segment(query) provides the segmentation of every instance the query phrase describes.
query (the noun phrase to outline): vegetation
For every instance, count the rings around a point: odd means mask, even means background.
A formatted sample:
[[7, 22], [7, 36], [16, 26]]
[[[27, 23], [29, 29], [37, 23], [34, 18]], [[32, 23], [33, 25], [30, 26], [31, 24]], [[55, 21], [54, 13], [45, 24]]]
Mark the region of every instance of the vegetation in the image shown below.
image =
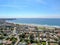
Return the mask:
[[9, 39], [11, 40], [13, 44], [17, 41], [17, 38], [13, 37]]
[[43, 45], [46, 45], [46, 42], [42, 42]]
[[1, 42], [0, 45], [3, 45]]
[[1, 41], [3, 38], [4, 40], [4, 36], [0, 36]]

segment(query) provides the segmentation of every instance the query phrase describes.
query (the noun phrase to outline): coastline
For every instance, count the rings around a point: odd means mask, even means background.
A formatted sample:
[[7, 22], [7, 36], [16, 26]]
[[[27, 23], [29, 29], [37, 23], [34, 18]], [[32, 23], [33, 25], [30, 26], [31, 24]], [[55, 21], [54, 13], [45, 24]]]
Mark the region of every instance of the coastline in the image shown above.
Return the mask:
[[31, 23], [33, 24], [25, 23], [17, 23], [8, 21], [8, 23], [12, 23], [22, 25], [34, 26], [41, 27], [54, 27], [52, 28], [56, 27], [54, 28], [60, 28], [60, 26], [53, 25], [49, 25], [45, 24], [46, 25], [39, 24], [35, 24]]

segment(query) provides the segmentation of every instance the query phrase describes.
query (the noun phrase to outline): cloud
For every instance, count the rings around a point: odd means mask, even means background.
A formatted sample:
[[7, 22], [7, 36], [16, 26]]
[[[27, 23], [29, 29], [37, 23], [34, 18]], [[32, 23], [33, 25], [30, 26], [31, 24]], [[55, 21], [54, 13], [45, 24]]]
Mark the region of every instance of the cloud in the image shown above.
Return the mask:
[[[21, 1], [19, 0], [9, 0], [6, 2], [7, 4], [0, 5], [1, 6], [10, 7], [19, 8], [23, 7], [21, 8], [26, 7], [27, 7], [32, 3], [42, 4], [46, 4], [47, 3], [43, 0], [23, 0], [23, 2], [21, 3]], [[19, 5], [22, 4], [25, 4], [23, 5]], [[19, 4], [19, 2], [20, 2], [20, 3]]]
[[36, 2], [41, 4], [45, 4], [47, 3], [43, 0], [36, 0]]
[[24, 7], [29, 7], [26, 5], [20, 5], [22, 6], [14, 5], [0, 5], [2, 7], [8, 7], [18, 9], [20, 10], [26, 8]]
[[25, 0], [28, 2], [34, 2], [40, 4], [45, 4], [47, 3], [43, 0]]

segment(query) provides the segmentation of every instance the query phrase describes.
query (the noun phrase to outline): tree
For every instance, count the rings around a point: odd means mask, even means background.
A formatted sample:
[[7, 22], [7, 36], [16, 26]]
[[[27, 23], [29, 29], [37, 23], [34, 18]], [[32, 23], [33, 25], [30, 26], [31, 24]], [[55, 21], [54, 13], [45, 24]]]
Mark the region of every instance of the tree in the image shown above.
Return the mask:
[[58, 45], [60, 45], [60, 41], [59, 40]]

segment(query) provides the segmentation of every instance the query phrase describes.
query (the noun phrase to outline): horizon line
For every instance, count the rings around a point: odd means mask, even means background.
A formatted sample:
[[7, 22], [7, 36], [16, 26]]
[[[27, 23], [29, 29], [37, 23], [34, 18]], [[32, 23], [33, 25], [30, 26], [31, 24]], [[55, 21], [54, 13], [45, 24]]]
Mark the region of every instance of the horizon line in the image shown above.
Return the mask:
[[[1, 19], [7, 19], [5, 18], [10, 19], [14, 19], [18, 18], [17, 16], [16, 18], [12, 17], [6, 17], [4, 18], [0, 18]], [[24, 17], [25, 18], [31, 18], [29, 17]], [[33, 18], [38, 18], [36, 17], [31, 17]], [[20, 18], [24, 18], [23, 17], [19, 17]], [[58, 19], [58, 18], [57, 17], [57, 19]]]

